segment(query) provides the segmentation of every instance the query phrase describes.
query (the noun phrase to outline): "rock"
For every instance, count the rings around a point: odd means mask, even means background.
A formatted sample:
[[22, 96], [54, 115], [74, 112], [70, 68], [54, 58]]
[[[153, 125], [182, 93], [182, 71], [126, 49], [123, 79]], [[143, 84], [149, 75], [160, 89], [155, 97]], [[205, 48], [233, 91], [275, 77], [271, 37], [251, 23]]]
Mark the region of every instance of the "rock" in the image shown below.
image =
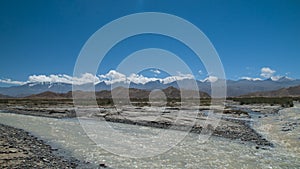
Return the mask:
[[101, 163], [100, 162], [99, 167], [104, 168], [108, 167], [103, 163]]
[[291, 128], [289, 128], [283, 127], [281, 131], [288, 132], [286, 131], [291, 131]]
[[45, 158], [41, 159], [45, 162], [51, 162], [47, 159]]
[[10, 148], [9, 153], [17, 153], [19, 151], [17, 149], [13, 148], [14, 149], [11, 149]]

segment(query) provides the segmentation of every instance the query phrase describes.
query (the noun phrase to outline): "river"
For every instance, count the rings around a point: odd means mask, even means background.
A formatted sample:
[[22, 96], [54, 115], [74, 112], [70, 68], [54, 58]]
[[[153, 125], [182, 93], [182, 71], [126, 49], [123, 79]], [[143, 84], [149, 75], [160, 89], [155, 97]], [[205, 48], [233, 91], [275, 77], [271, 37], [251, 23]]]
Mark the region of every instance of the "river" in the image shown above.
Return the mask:
[[[103, 163], [112, 168], [246, 168], [300, 168], [300, 123], [300, 108], [297, 107], [281, 110], [278, 114], [254, 119], [253, 127], [268, 139], [275, 144], [275, 148], [258, 149], [252, 144], [216, 137], [211, 137], [206, 143], [199, 143], [199, 135], [191, 133], [186, 136], [184, 140], [166, 152], [153, 157], [145, 158], [130, 158], [117, 155], [107, 151], [102, 148], [88, 138], [77, 119], [59, 119], [40, 117], [6, 113], [0, 113], [0, 123], [23, 129], [44, 140], [49, 144], [57, 148], [65, 150], [66, 154], [71, 155], [81, 160], [97, 164]], [[161, 129], [123, 124], [116, 123], [112, 125], [117, 128], [126, 128], [127, 132], [131, 132], [136, 133], [145, 130], [155, 133]], [[181, 131], [176, 131], [179, 135]]]

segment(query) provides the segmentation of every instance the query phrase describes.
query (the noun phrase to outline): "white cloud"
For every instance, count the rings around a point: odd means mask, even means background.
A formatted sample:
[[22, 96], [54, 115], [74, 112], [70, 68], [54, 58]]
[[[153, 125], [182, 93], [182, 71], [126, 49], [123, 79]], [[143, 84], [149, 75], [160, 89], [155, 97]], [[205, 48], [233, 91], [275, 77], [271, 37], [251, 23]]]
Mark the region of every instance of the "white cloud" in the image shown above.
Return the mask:
[[158, 81], [156, 80], [163, 81], [159, 78], [154, 78], [144, 77], [143, 75], [131, 74], [128, 78], [128, 82], [131, 82], [139, 84], [143, 84], [153, 81]]
[[273, 81], [277, 81], [281, 79], [282, 78], [288, 79], [289, 80], [293, 80], [292, 78], [285, 76], [278, 75], [274, 74], [276, 73], [276, 71], [271, 69], [272, 68], [267, 67], [263, 67], [262, 69], [261, 67], [261, 71], [260, 75], [262, 78], [245, 77], [241, 77], [240, 79], [244, 79], [254, 81], [259, 81], [264, 79], [265, 78], [269, 78]]
[[35, 75], [29, 76], [27, 83], [39, 83], [43, 82], [58, 83], [67, 83], [71, 84], [74, 83], [75, 85], [79, 85], [89, 83], [93, 83], [95, 84], [100, 82], [99, 78], [95, 76], [90, 73], [85, 73], [78, 77], [74, 77], [67, 75], [63, 74], [53, 75], [53, 74], [48, 76], [44, 75]]
[[162, 80], [163, 83], [166, 84], [171, 83], [175, 81], [183, 80], [188, 79], [194, 79], [194, 76], [190, 74], [181, 74], [181, 73], [177, 76], [170, 76], [163, 79]]
[[209, 82], [213, 83], [217, 81], [218, 79], [218, 77], [214, 76], [209, 76], [203, 80], [201, 81], [204, 82]]
[[104, 81], [107, 84], [111, 84], [119, 82], [126, 82], [127, 80], [126, 75], [120, 73], [114, 70], [110, 70], [107, 74], [103, 75], [99, 75], [100, 79], [100, 81]]
[[272, 76], [271, 79], [273, 81], [277, 81], [281, 78], [283, 77], [281, 76]]
[[28, 81], [29, 82], [34, 82], [32, 83], [37, 82], [51, 82], [51, 78], [45, 75], [31, 75], [33, 76], [29, 76]]
[[154, 69], [150, 70], [150, 71], [156, 74], [160, 74], [161, 72], [157, 69]]
[[276, 71], [271, 69], [272, 68], [267, 67], [263, 67], [261, 70], [261, 72], [260, 76], [266, 78], [271, 78], [273, 76]]
[[277, 81], [283, 78], [289, 80], [293, 80], [295, 79], [285, 76], [272, 76], [271, 79], [273, 81]]
[[242, 79], [252, 81], [261, 81], [263, 79], [259, 78], [246, 77], [242, 77], [239, 79]]
[[18, 81], [14, 81], [10, 79], [0, 79], [0, 83], [12, 84], [17, 85], [21, 85], [26, 84], [26, 82]]
[[2, 83], [13, 84], [22, 85], [28, 83], [41, 83], [45, 82], [54, 83], [65, 83], [79, 85], [83, 84], [92, 83], [96, 84], [101, 82], [105, 82], [107, 84], [111, 84], [120, 82], [127, 83], [133, 82], [139, 84], [144, 84], [153, 81], [159, 81], [162, 83], [167, 84], [176, 81], [187, 79], [194, 79], [194, 76], [190, 74], [186, 74], [178, 73], [178, 75], [175, 75], [163, 78], [151, 77], [146, 77], [142, 75], [134, 74], [134, 73], [129, 76], [127, 76], [114, 70], [110, 70], [107, 74], [101, 75], [96, 76], [90, 73], [85, 73], [83, 74], [79, 77], [73, 77], [65, 74], [61, 74], [55, 75], [54, 74], [48, 75], [33, 75], [29, 76], [27, 81], [21, 82], [23, 81], [14, 81], [10, 79], [3, 79], [5, 80], [0, 79], [1, 84]]
[[14, 81], [10, 79], [0, 79], [0, 82], [3, 83], [10, 84], [23, 85], [27, 83], [41, 83], [45, 82], [52, 83], [66, 83], [70, 84], [74, 83], [76, 85], [86, 84], [89, 83], [93, 83], [95, 84], [100, 82], [100, 79], [90, 73], [85, 73], [78, 77], [74, 77], [67, 75], [63, 74], [53, 75], [55, 74], [48, 75], [50, 76], [44, 75], [33, 75], [29, 76], [27, 81]]
[[159, 81], [165, 84], [173, 82], [179, 80], [189, 79], [193, 79], [194, 77], [194, 76], [190, 74], [186, 74], [178, 73], [180, 75], [166, 77], [166, 78], [147, 77], [145, 77], [142, 75], [134, 74], [134, 73], [127, 77], [127, 76], [118, 72], [114, 70], [112, 70], [107, 73], [108, 74], [103, 75], [99, 75], [100, 81], [104, 81], [107, 84], [112, 84], [118, 82], [130, 83], [131, 82], [139, 84], [144, 84], [153, 81]]
[[88, 83], [92, 83], [96, 84], [100, 82], [100, 79], [96, 76], [90, 73], [85, 73], [80, 76], [82, 77], [71, 77], [67, 75], [64, 75], [65, 78], [70, 80], [69, 83], [73, 83], [72, 82], [77, 85], [85, 84]]

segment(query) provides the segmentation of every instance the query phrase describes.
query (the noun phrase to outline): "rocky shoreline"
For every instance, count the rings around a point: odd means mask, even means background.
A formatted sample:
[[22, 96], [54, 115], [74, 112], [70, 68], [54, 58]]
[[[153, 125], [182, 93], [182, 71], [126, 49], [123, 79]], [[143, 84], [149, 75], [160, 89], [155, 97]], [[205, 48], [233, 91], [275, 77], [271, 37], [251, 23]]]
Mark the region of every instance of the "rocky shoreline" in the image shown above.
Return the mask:
[[58, 155], [58, 153], [55, 153], [56, 149], [53, 149], [42, 141], [31, 135], [27, 132], [23, 130], [1, 124], [0, 125], [0, 168], [12, 168], [16, 169], [33, 168], [41, 169], [48, 168], [65, 168], [63, 169], [76, 168], [81, 162], [75, 158], [69, 157], [67, 158], [63, 156]]
[[70, 108], [66, 109], [57, 108], [53, 109], [55, 108], [46, 109], [48, 108], [33, 108], [15, 107], [6, 107], [8, 108], [3, 108], [0, 110], [4, 113], [12, 113], [19, 114], [36, 116], [52, 118], [72, 118], [76, 117], [76, 113], [74, 109]]

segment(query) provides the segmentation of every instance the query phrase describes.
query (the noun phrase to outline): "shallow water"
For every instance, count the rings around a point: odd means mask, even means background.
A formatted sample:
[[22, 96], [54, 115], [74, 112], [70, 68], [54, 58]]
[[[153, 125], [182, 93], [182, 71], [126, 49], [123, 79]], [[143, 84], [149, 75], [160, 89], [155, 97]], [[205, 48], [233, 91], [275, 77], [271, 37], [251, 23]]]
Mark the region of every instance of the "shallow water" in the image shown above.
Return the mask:
[[[249, 144], [216, 137], [212, 137], [205, 143], [199, 143], [199, 135], [191, 133], [181, 142], [170, 150], [162, 154], [153, 157], [145, 158], [131, 158], [119, 156], [109, 152], [98, 146], [88, 138], [77, 119], [58, 119], [30, 116], [20, 115], [14, 114], [0, 113], [0, 123], [24, 129], [45, 140], [52, 145], [56, 147], [65, 149], [74, 156], [82, 160], [97, 164], [104, 163], [108, 166], [114, 168], [250, 168], [300, 168], [299, 143], [299, 127], [296, 126], [292, 131], [285, 132], [281, 131], [283, 123], [288, 122], [295, 121], [299, 123], [300, 116], [300, 112], [299, 108], [284, 109], [277, 115], [265, 117], [254, 123], [253, 127], [263, 134], [275, 144], [275, 148], [269, 148], [265, 150], [261, 149], [256, 149], [254, 145]], [[113, 124], [113, 127], [128, 133], [138, 134], [146, 137], [149, 133], [154, 134], [164, 129], [160, 129], [122, 124]], [[180, 131], [174, 131], [176, 133], [181, 135]], [[130, 140], [127, 140], [128, 144], [130, 144]]]

